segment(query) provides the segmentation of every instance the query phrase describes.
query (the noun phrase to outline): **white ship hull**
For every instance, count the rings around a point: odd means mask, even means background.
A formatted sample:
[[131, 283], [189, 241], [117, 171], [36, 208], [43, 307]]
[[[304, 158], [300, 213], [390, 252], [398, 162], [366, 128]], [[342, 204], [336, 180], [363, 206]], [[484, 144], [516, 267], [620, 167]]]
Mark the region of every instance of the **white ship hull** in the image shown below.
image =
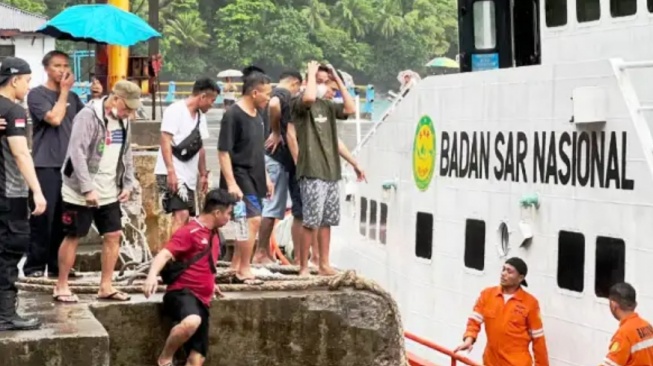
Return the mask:
[[[412, 90], [356, 156], [366, 171], [368, 182], [356, 184], [353, 203], [343, 202], [341, 224], [332, 233], [332, 260], [339, 268], [353, 268], [380, 283], [393, 294], [401, 309], [405, 329], [452, 349], [461, 342], [467, 319], [482, 288], [497, 285], [504, 260], [514, 255], [524, 258], [529, 266], [527, 290], [538, 298], [541, 306], [551, 365], [598, 365], [608, 351], [609, 339], [619, 324], [610, 313], [607, 299], [597, 296], [595, 289], [597, 274], [602, 289], [619, 279], [619, 266], [625, 267], [625, 279], [638, 289], [639, 313], [646, 318], [653, 318], [653, 289], [648, 285], [653, 257], [653, 187], [651, 157], [653, 146], [645, 112], [636, 109], [646, 98], [653, 76], [648, 70], [621, 70], [608, 60], [566, 63], [425, 78]], [[415, 178], [413, 150], [418, 122], [426, 115], [432, 120], [435, 133], [435, 159], [429, 184]], [[417, 212], [432, 215], [432, 230], [423, 220], [419, 241], [432, 252], [430, 260], [416, 257]], [[449, 359], [407, 342], [409, 350], [445, 365]], [[533, 195], [539, 196], [539, 209], [521, 208], [519, 199]], [[470, 356], [480, 362], [486, 339], [483, 333]], [[580, 123], [579, 119], [592, 113], [605, 118], [603, 123]], [[534, 234], [529, 244], [521, 247], [526, 233], [519, 229], [522, 221]], [[507, 249], [502, 246], [500, 224], [507, 224], [509, 235]], [[461, 153], [461, 132], [467, 133], [470, 151]], [[367, 199], [366, 221], [361, 223], [361, 197]], [[381, 226], [381, 204], [387, 205], [387, 222]], [[625, 245], [625, 262], [618, 258], [620, 239]], [[460, 167], [471, 159], [477, 162], [477, 169]], [[371, 200], [376, 202], [375, 218], [370, 219]], [[466, 242], [477, 243], [475, 256], [470, 243], [465, 260]], [[589, 98], [591, 108], [582, 107], [582, 98]], [[384, 190], [383, 184], [396, 183], [396, 189]], [[428, 157], [419, 160], [419, 167], [428, 166]], [[458, 153], [452, 157], [454, 134]], [[549, 144], [553, 133], [555, 142], [551, 153]], [[459, 169], [450, 169], [455, 158]], [[466, 229], [473, 231], [467, 241]], [[385, 230], [386, 244], [380, 242]], [[570, 98], [576, 93], [577, 104]], [[431, 231], [432, 243], [426, 242]]]

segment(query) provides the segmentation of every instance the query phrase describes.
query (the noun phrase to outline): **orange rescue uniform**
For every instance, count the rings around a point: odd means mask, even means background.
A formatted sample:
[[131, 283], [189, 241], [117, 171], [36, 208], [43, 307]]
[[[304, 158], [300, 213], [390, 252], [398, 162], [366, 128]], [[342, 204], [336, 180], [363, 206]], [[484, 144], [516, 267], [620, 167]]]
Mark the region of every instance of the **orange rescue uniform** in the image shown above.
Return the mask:
[[520, 288], [510, 297], [506, 300], [500, 286], [488, 288], [482, 291], [476, 303], [472, 314], [469, 318], [464, 338], [471, 337], [476, 340], [484, 322], [487, 338], [487, 344], [483, 357], [483, 365], [488, 366], [533, 366], [533, 361], [528, 345], [532, 342], [535, 361], [534, 366], [548, 366], [549, 362], [538, 301], [531, 295]]
[[629, 315], [620, 321], [620, 326], [612, 338], [610, 345], [609, 352], [601, 365], [608, 366], [648, 366], [653, 365], [653, 328], [650, 323], [641, 318], [636, 312]]

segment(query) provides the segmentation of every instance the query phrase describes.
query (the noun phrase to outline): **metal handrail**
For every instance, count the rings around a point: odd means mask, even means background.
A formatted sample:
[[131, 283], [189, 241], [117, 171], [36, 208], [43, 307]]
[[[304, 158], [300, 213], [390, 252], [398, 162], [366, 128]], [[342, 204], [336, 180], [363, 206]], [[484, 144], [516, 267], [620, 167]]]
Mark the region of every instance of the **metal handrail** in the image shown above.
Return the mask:
[[451, 366], [457, 366], [457, 362], [461, 363], [468, 366], [482, 366], [468, 358], [461, 355], [457, 354], [450, 350], [431, 341], [418, 336], [409, 332], [404, 332], [405, 338], [415, 342], [426, 347], [436, 351], [447, 356], [451, 358]]

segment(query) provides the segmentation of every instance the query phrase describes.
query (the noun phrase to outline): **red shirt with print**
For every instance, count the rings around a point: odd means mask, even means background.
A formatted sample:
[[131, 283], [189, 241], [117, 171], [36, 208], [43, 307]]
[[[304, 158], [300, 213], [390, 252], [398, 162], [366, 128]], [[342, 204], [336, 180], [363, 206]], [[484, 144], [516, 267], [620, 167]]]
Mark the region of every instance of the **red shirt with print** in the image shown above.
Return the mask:
[[[192, 219], [189, 223], [177, 230], [172, 236], [165, 248], [171, 252], [176, 261], [188, 261], [196, 255], [205, 250], [211, 236], [211, 230], [204, 226], [196, 219]], [[183, 272], [176, 281], [167, 287], [166, 291], [173, 291], [187, 288], [204, 304], [209, 305], [214, 296], [215, 283], [214, 276], [210, 266], [215, 264], [209, 264], [209, 256], [207, 252], [207, 255], [200, 259]], [[220, 251], [219, 235], [216, 233], [213, 237], [213, 245], [212, 256], [215, 263], [219, 257]]]

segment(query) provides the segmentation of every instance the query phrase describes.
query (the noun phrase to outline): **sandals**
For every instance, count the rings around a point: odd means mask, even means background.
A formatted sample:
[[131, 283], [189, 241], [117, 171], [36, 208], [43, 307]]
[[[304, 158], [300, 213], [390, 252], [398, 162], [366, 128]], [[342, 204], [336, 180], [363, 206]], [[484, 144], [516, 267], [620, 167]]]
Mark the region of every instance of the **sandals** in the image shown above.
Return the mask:
[[256, 286], [264, 284], [265, 283], [261, 280], [254, 278], [252, 278], [242, 279], [235, 275], [231, 277], [231, 283], [233, 284], [237, 284], [252, 285]]
[[79, 302], [79, 298], [75, 294], [71, 293], [69, 294], [53, 294], [53, 299], [55, 302], [67, 304], [72, 304], [77, 303]]
[[123, 292], [119, 291], [116, 291], [108, 295], [102, 296], [97, 295], [96, 299], [100, 301], [108, 301], [121, 302], [125, 302], [131, 300], [131, 297], [127, 294]]

